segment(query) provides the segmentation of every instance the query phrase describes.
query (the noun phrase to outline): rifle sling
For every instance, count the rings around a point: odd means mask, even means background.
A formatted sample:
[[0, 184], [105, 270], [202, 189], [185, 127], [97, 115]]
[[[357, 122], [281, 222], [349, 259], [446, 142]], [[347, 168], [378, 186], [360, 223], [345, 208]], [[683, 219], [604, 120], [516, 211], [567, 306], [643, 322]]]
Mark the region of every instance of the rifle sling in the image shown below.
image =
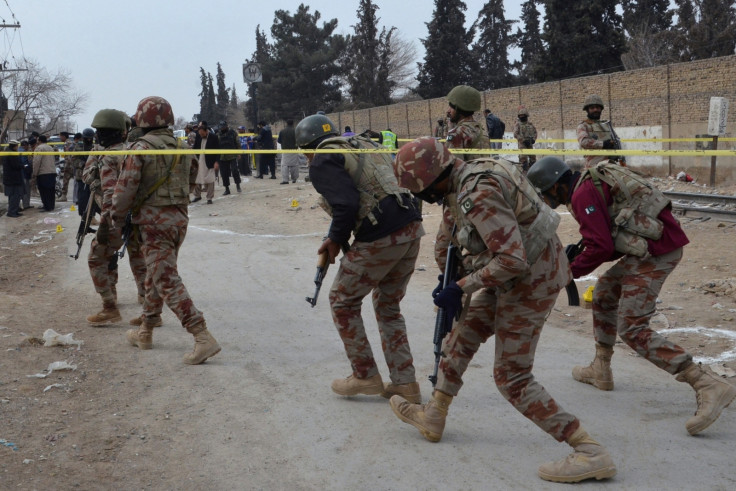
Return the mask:
[[168, 171], [166, 175], [160, 178], [148, 189], [143, 197], [135, 202], [131, 208], [133, 216], [137, 214], [145, 201], [162, 185], [170, 179], [171, 175], [181, 159], [181, 154], [179, 154], [174, 157], [172, 164]]

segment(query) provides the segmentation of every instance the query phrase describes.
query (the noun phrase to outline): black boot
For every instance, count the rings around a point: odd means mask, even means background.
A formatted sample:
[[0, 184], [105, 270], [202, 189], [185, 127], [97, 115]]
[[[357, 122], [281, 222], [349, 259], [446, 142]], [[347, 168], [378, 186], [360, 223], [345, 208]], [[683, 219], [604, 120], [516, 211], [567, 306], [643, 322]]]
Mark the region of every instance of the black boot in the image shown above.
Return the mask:
[[225, 186], [225, 191], [222, 196], [227, 195], [231, 194], [229, 188], [229, 186]]
[[236, 188], [237, 192], [241, 192], [242, 191], [240, 185], [240, 183], [236, 183]]

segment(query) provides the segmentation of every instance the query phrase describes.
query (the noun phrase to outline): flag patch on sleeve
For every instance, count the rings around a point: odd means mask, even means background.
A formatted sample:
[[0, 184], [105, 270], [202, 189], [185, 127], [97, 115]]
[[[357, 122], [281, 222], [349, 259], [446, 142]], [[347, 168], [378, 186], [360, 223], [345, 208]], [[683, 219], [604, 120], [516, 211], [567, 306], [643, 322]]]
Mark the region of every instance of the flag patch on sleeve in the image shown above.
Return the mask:
[[585, 209], [586, 214], [590, 215], [596, 211], [596, 209], [594, 205], [591, 205]]

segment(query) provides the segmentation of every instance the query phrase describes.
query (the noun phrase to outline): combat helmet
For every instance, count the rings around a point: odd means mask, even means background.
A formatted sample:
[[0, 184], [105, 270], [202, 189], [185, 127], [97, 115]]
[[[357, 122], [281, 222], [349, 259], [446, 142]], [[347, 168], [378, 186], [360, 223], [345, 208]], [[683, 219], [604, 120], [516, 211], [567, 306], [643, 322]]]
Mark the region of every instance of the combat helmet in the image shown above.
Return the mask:
[[481, 95], [479, 91], [472, 87], [467, 85], [460, 85], [455, 87], [448, 93], [447, 98], [448, 102], [458, 109], [465, 112], [475, 112], [480, 110], [481, 106]]
[[104, 109], [97, 112], [94, 117], [91, 126], [96, 129], [110, 129], [119, 131], [123, 133], [127, 131], [127, 116], [120, 111], [113, 109]]
[[328, 117], [323, 114], [315, 114], [302, 119], [296, 127], [295, 130], [296, 143], [299, 148], [314, 148], [316, 140], [326, 136], [339, 134], [333, 122]]
[[136, 121], [138, 127], [143, 128], [165, 128], [174, 124], [174, 117], [172, 108], [168, 101], [162, 97], [154, 96], [150, 96], [141, 100], [138, 104], [136, 112], [133, 119]]
[[524, 106], [520, 106], [517, 112], [517, 116], [527, 116], [528, 118], [529, 114], [528, 109]]
[[557, 157], [553, 156], [545, 156], [532, 165], [528, 171], [527, 178], [537, 189], [541, 193], [545, 192], [553, 186], [570, 168], [564, 161]]
[[596, 94], [591, 94], [586, 97], [583, 108], [584, 111], [587, 111], [588, 107], [592, 105], [597, 105], [601, 107], [602, 109], [605, 107], [602, 98]]
[[430, 137], [422, 137], [402, 146], [396, 155], [394, 162], [394, 172], [401, 186], [415, 193], [420, 193], [426, 189], [441, 176], [447, 167], [452, 165], [456, 158], [450, 152], [447, 147], [438, 140]]
[[82, 138], [85, 139], [94, 139], [95, 134], [95, 130], [91, 128], [85, 128], [82, 132]]

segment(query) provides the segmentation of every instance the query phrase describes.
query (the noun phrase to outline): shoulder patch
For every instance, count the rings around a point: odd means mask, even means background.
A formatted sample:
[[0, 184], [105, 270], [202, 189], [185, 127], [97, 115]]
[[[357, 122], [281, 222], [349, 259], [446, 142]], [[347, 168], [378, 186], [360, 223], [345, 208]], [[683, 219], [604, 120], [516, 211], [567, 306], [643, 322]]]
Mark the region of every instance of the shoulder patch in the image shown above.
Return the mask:
[[461, 202], [461, 209], [464, 214], [470, 213], [468, 212], [471, 211], [474, 206], [473, 200], [469, 197], [467, 198]]
[[593, 205], [590, 206], [586, 208], [585, 207], [585, 212], [588, 216], [589, 215], [595, 212], [596, 210], [595, 206]]

